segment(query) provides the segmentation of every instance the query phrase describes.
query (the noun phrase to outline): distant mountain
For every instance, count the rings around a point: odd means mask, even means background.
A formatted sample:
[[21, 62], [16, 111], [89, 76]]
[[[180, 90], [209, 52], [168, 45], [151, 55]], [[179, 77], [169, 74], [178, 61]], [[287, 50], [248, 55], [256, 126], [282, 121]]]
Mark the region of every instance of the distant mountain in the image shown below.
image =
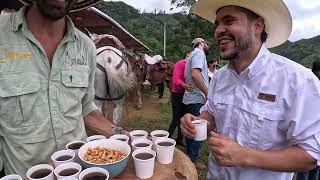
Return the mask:
[[[176, 13], [177, 14], [166, 14], [162, 11], [159, 11], [151, 13], [140, 12], [136, 9], [122, 2], [106, 2], [104, 1], [95, 6], [100, 10], [107, 14], [127, 29], [132, 34], [154, 51], [152, 55], [159, 54], [163, 55], [163, 26], [165, 21], [167, 29], [166, 57], [172, 61], [176, 61], [182, 57], [185, 51], [191, 51], [191, 41], [196, 37], [202, 37], [212, 42], [214, 42], [212, 46], [212, 52], [208, 59], [218, 56], [217, 45], [213, 38], [213, 25], [207, 21], [196, 16]], [[271, 51], [289, 58], [307, 67], [311, 67], [312, 62], [316, 59], [320, 59], [320, 36], [309, 39], [306, 39], [294, 42], [287, 42], [282, 45], [272, 49]]]

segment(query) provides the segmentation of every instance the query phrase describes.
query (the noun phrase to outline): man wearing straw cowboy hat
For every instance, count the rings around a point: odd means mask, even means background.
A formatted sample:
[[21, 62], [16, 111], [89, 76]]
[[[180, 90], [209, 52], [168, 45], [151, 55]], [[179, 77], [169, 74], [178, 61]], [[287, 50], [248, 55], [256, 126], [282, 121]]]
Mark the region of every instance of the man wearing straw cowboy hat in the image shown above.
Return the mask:
[[26, 5], [19, 11], [8, 16], [0, 16], [0, 147], [0, 169], [4, 169], [6, 174], [16, 173], [24, 176], [27, 169], [34, 165], [42, 163], [48, 163], [51, 154], [58, 149], [63, 149], [66, 143], [75, 140], [82, 140], [87, 137], [85, 127], [99, 134], [110, 135], [114, 132], [120, 133], [121, 128], [117, 128], [110, 122], [105, 120], [93, 102], [94, 92], [94, 79], [96, 50], [94, 45], [88, 37], [75, 28], [67, 14], [76, 11], [89, 7], [99, 2], [99, 0], [19, 0]]
[[196, 133], [191, 121], [200, 118], [206, 119], [210, 123], [211, 129], [209, 141], [210, 152], [207, 178], [211, 180], [231, 179], [250, 180], [260, 179], [277, 180], [291, 180], [294, 171], [302, 171], [311, 169], [320, 163], [320, 115], [317, 110], [320, 105], [320, 85], [318, 80], [311, 71], [296, 63], [284, 57], [271, 53], [267, 48], [278, 46], [287, 40], [291, 32], [292, 26], [291, 16], [285, 4], [280, 0], [199, 0], [191, 8], [192, 12], [210, 21], [215, 23], [215, 37], [219, 45], [221, 58], [229, 60], [229, 64], [219, 70], [211, 81], [209, 88], [208, 99], [198, 118], [187, 113], [181, 120], [181, 130], [188, 138], [193, 138]]

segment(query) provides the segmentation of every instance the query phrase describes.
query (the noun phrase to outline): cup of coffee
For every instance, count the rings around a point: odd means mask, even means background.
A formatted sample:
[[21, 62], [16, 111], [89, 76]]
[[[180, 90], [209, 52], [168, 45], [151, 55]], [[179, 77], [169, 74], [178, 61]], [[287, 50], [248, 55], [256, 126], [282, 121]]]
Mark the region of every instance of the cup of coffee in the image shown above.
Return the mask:
[[79, 150], [81, 146], [85, 144], [85, 141], [71, 141], [73, 142], [69, 142], [66, 146], [66, 149], [69, 150], [73, 151], [75, 154], [75, 156], [74, 161], [78, 163], [80, 163], [80, 159], [78, 155], [78, 150]]
[[137, 139], [147, 139], [148, 134], [149, 133], [143, 130], [133, 130], [135, 131], [131, 131], [130, 134], [129, 132], [130, 136], [132, 142]]
[[169, 138], [160, 138], [155, 141], [155, 145], [157, 156], [157, 161], [162, 164], [169, 164], [173, 161], [174, 151], [176, 143], [177, 142], [173, 139]]
[[79, 180], [108, 180], [109, 178], [109, 174], [107, 170], [99, 167], [90, 167], [92, 168], [88, 168], [81, 172], [79, 176]]
[[152, 145], [153, 145], [152, 141], [151, 141], [148, 139], [137, 139], [135, 140], [131, 143], [133, 151], [137, 149], [143, 148], [147, 148], [151, 149]]
[[200, 120], [196, 120], [192, 121], [192, 122], [195, 127], [196, 131], [196, 135], [194, 139], [196, 141], [203, 141], [207, 139], [207, 120], [201, 119]]
[[169, 135], [169, 132], [164, 130], [156, 130], [154, 131], [153, 131], [150, 133], [153, 144], [153, 145], [152, 149], [155, 150], [155, 146], [154, 143], [155, 145], [155, 140], [161, 138], [166, 137], [166, 139]]
[[54, 169], [51, 165], [45, 164], [39, 164], [34, 166], [29, 169], [28, 170], [26, 174], [28, 180], [54, 180]]
[[78, 179], [79, 177], [80, 171], [81, 173], [82, 168], [78, 163], [70, 162], [69, 163], [65, 163], [60, 165], [55, 168], [54, 173], [56, 176], [58, 180], [60, 180], [64, 178], [71, 177]]
[[8, 175], [1, 178], [0, 180], [23, 180], [21, 176], [14, 174], [10, 174], [12, 175]]
[[135, 172], [137, 177], [142, 179], [146, 179], [152, 177], [154, 172], [154, 166], [156, 154], [154, 151], [148, 148], [143, 148], [135, 150], [132, 154], [132, 156], [134, 160]]
[[102, 135], [93, 135], [91, 136], [90, 136], [86, 138], [86, 142], [94, 141], [95, 140], [106, 139], [106, 137]]
[[117, 134], [112, 136], [108, 139], [113, 139], [122, 141], [127, 143], [128, 145], [129, 137], [127, 135], [121, 134]]
[[75, 154], [72, 150], [61, 150], [59, 151], [58, 151], [53, 154], [52, 153], [51, 159], [54, 163], [55, 167], [56, 167], [64, 163], [73, 162], [74, 162]]

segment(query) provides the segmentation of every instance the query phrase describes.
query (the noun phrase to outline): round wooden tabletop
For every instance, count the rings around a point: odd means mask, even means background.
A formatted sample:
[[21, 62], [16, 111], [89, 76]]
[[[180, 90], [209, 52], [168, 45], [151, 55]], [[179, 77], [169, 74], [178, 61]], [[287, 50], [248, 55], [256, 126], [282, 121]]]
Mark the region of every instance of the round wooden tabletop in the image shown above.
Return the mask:
[[[153, 176], [149, 179], [152, 180], [197, 180], [198, 176], [197, 171], [194, 165], [187, 155], [180, 150], [176, 148], [175, 149], [173, 161], [171, 164], [165, 165], [158, 163], [156, 159], [155, 162], [154, 172]], [[132, 155], [129, 160], [128, 166], [125, 171], [120, 174], [119, 176], [112, 178], [112, 180], [133, 180], [138, 179], [135, 174], [135, 172], [133, 160]]]

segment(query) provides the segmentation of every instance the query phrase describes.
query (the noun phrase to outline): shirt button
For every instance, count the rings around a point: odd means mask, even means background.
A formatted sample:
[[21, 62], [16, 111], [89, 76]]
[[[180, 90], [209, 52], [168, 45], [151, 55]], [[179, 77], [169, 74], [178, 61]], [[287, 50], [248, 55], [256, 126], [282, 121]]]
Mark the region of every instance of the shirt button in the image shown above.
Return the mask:
[[56, 111], [52, 111], [52, 115], [56, 115], [58, 113]]
[[22, 90], [22, 88], [18, 86], [17, 86], [16, 90], [17, 92], [21, 92]]

